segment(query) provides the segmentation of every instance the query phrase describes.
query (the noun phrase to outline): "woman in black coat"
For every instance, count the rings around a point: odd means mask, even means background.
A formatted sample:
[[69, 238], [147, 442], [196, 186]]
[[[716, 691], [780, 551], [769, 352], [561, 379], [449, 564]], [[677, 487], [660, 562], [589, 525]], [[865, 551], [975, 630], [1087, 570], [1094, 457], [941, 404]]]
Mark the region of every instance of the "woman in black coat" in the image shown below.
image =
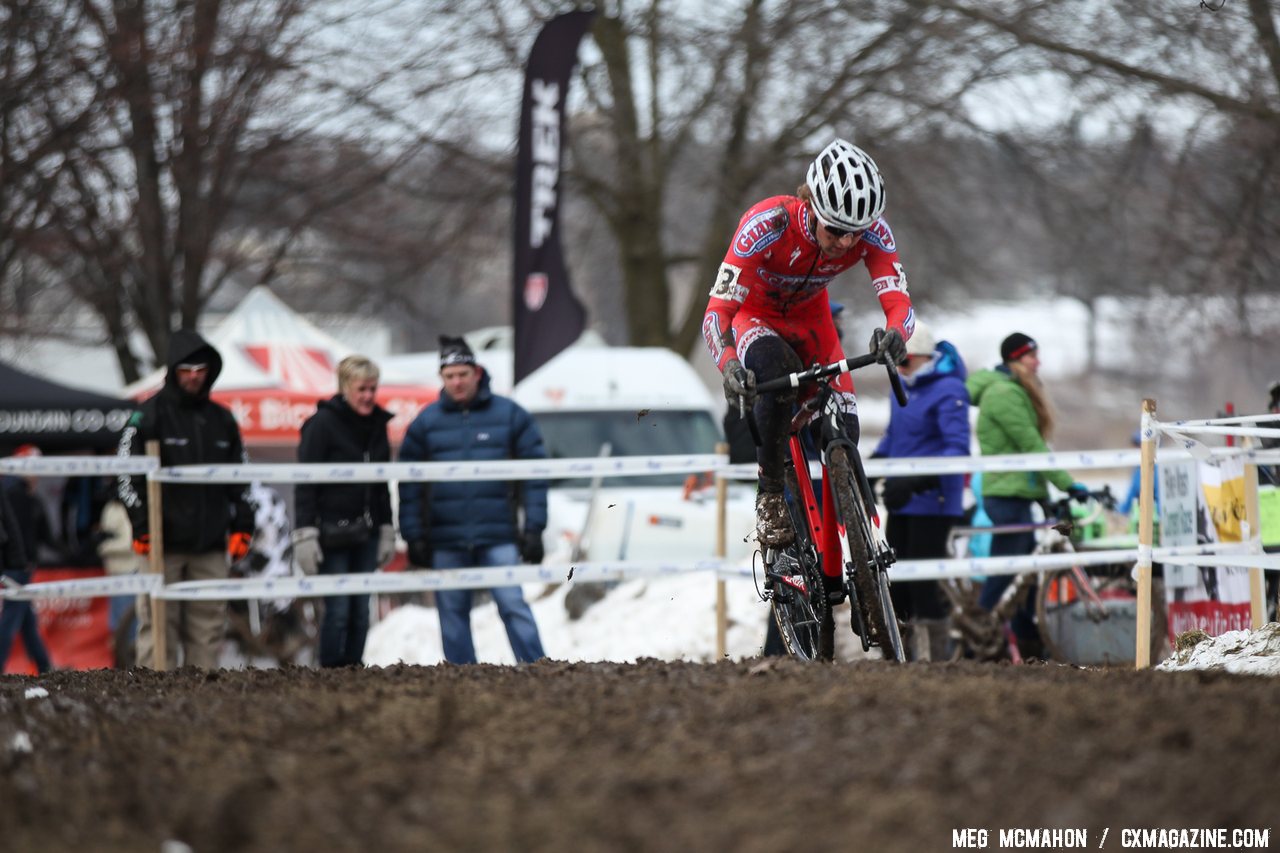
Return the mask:
[[[387, 564], [395, 553], [395, 537], [387, 483], [343, 483], [297, 486], [295, 491], [296, 517], [292, 538], [295, 561], [305, 573], [338, 574], [367, 573]], [[387, 426], [392, 416], [375, 402], [380, 370], [364, 356], [349, 356], [338, 365], [339, 394], [318, 404], [316, 413], [303, 424], [297, 460], [304, 463], [386, 462], [391, 460]], [[320, 635], [319, 663], [323, 667], [361, 665], [369, 621], [369, 595], [326, 596]]]

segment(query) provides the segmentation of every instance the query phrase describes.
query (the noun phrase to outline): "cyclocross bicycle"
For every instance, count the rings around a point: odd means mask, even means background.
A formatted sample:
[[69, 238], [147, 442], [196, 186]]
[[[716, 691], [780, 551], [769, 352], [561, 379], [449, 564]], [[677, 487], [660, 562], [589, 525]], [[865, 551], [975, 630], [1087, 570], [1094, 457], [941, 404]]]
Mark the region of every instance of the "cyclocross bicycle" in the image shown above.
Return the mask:
[[[758, 384], [757, 393], [816, 384], [816, 392], [798, 408], [789, 428], [785, 499], [796, 536], [791, 546], [763, 549], [765, 599], [769, 601], [783, 641], [791, 655], [804, 660], [831, 660], [834, 655], [834, 607], [849, 599], [851, 628], [860, 639], [864, 651], [876, 645], [886, 660], [905, 661], [900, 628], [891, 600], [888, 570], [895, 560], [895, 553], [884, 540], [873, 494], [858, 449], [845, 430], [836, 393], [831, 384], [836, 376], [879, 362], [885, 364], [898, 405], [905, 405], [907, 397], [895, 364], [868, 354], [817, 366]], [[804, 432], [816, 418], [820, 446], [822, 502], [818, 501], [805, 450]]]

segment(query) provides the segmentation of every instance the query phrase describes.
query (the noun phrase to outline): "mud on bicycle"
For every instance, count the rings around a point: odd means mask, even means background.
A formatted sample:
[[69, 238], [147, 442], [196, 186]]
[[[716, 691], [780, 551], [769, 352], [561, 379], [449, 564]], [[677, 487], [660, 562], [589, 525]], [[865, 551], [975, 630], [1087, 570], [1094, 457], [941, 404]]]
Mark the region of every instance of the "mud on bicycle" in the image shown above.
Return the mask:
[[[794, 542], [784, 547], [764, 547], [762, 554], [764, 580], [762, 598], [768, 601], [788, 653], [803, 660], [831, 660], [834, 656], [834, 608], [848, 599], [850, 606], [850, 623], [865, 652], [876, 646], [887, 661], [905, 661], [900, 625], [891, 601], [888, 570], [895, 560], [894, 550], [885, 543], [874, 498], [857, 446], [845, 430], [832, 380], [841, 374], [877, 363], [885, 363], [898, 405], [906, 405], [906, 393], [895, 366], [889, 359], [867, 354], [813, 367], [758, 384], [757, 394], [789, 387], [815, 386], [815, 393], [799, 405], [788, 429], [788, 455], [785, 461], [785, 501], [795, 534]], [[804, 433], [815, 421], [819, 438], [822, 498], [818, 499], [805, 450]]]

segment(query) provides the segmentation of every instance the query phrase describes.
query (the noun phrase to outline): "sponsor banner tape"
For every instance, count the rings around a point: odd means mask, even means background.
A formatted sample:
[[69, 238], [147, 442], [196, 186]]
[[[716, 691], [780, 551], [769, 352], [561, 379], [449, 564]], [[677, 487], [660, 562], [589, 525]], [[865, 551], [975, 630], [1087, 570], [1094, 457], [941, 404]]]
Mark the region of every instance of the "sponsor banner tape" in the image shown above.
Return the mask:
[[40, 457], [10, 457], [0, 458], [0, 474], [32, 476], [81, 476], [133, 474], [142, 475], [158, 468], [158, 462], [154, 458], [145, 456], [132, 457], [96, 456], [44, 456]]
[[[727, 465], [725, 457], [712, 454], [686, 455], [475, 462], [308, 464], [302, 463], [159, 467], [150, 457], [47, 457], [0, 458], [0, 474], [31, 476], [147, 475], [162, 483], [245, 483], [250, 482], [317, 483], [466, 480], [516, 480], [603, 476], [639, 476], [684, 473], [718, 472], [731, 479], [755, 480], [758, 466], [751, 464]], [[1137, 449], [1123, 449], [995, 456], [927, 457], [865, 460], [868, 477], [969, 473], [979, 471], [1013, 471], [1065, 469], [1079, 470], [1136, 467], [1141, 459]], [[1199, 449], [1194, 454], [1174, 449], [1160, 452], [1160, 459], [1188, 458], [1209, 452], [1213, 456], [1241, 456], [1255, 465], [1280, 463], [1280, 449], [1267, 450], [1221, 447]]]
[[321, 483], [445, 481], [452, 480], [525, 480], [596, 476], [638, 476], [677, 473], [699, 473], [716, 470], [726, 465], [727, 457], [713, 454], [663, 456], [517, 460], [404, 463], [294, 464], [259, 464], [164, 467], [151, 474], [151, 479], [167, 483], [237, 483], [248, 482]]
[[[602, 582], [710, 571], [725, 579], [753, 576], [753, 567], [709, 559], [684, 563], [652, 561], [586, 562], [578, 564], [551, 564], [381, 573], [192, 581], [162, 586], [159, 575], [149, 574], [103, 577], [8, 586], [0, 590], [0, 597], [28, 600], [56, 598], [81, 598], [150, 593], [167, 600], [245, 600], [363, 594], [393, 594], [445, 589], [480, 589], [529, 583]], [[899, 561], [890, 571], [891, 581], [903, 581], [977, 577], [1093, 565], [1130, 564], [1136, 560], [1136, 550], [1119, 549], [1103, 551], [1069, 552], [1011, 557]], [[1241, 543], [1218, 543], [1154, 550], [1155, 561], [1215, 565], [1237, 565], [1280, 570], [1280, 555], [1247, 555]]]
[[1201, 419], [1179, 420], [1167, 422], [1158, 422], [1171, 427], [1225, 426], [1256, 423], [1280, 419], [1275, 413], [1265, 414], [1227, 417], [1210, 419]]
[[22, 585], [17, 584], [7, 585], [0, 590], [0, 597], [18, 600], [29, 600], [59, 598], [90, 598], [145, 594], [152, 592], [163, 587], [162, 578], [159, 574], [143, 574], [100, 576], [70, 580], [51, 581]]
[[[1011, 557], [942, 559], [936, 560], [901, 560], [892, 566], [889, 573], [890, 580], [896, 582], [983, 577], [994, 575], [1015, 574], [1031, 571], [1046, 571], [1081, 566], [1132, 564], [1136, 561], [1136, 549], [1115, 549], [1102, 551], [1065, 552]], [[1240, 543], [1211, 543], [1213, 544], [1155, 549], [1155, 558], [1158, 562], [1179, 554], [1205, 554], [1204, 559], [1215, 559], [1211, 553], [1230, 554], [1241, 551]], [[722, 577], [752, 576], [752, 566], [733, 566], [721, 571]]]
[[451, 589], [481, 589], [533, 583], [602, 582], [704, 571], [718, 571], [726, 564], [713, 559], [686, 563], [647, 562], [586, 562], [572, 565], [554, 564], [410, 571], [403, 572], [261, 578], [236, 581], [186, 581], [165, 587], [156, 593], [157, 597], [169, 600], [236, 600], [287, 597], [314, 597], [367, 594], [389, 594]]

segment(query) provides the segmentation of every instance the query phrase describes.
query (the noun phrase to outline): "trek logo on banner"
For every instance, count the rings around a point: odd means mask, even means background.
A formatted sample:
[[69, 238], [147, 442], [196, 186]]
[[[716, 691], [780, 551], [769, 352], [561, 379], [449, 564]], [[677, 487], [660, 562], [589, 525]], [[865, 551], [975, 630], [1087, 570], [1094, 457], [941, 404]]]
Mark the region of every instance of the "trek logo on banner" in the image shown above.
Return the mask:
[[[555, 224], [554, 215], [557, 204], [557, 188], [560, 164], [560, 86], [555, 82], [535, 78], [531, 83], [530, 92], [532, 100], [531, 155], [533, 160], [529, 243], [535, 249], [540, 248], [551, 233]], [[538, 300], [538, 307], [545, 298], [546, 278], [544, 274], [542, 299]]]
[[576, 63], [578, 44], [589, 28], [595, 12], [580, 9], [548, 20], [536, 37], [527, 62], [517, 144], [514, 203], [515, 221], [513, 232], [514, 253], [511, 296], [513, 335], [513, 379], [519, 382], [577, 340], [586, 326], [586, 310], [572, 291], [562, 247], [559, 209], [567, 128], [566, 123], [572, 71]]

